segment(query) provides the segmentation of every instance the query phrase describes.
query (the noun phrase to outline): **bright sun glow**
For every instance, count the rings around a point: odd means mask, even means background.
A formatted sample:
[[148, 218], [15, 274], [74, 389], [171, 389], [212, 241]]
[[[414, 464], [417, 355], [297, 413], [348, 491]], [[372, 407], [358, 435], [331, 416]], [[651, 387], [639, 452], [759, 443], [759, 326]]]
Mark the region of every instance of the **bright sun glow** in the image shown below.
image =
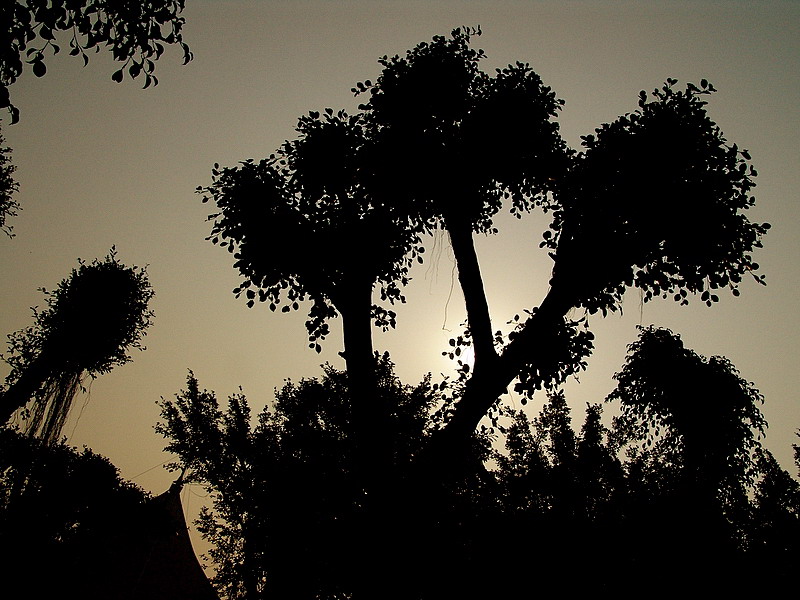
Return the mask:
[[474, 347], [468, 347], [463, 349], [460, 358], [462, 362], [469, 365], [471, 370], [474, 366]]

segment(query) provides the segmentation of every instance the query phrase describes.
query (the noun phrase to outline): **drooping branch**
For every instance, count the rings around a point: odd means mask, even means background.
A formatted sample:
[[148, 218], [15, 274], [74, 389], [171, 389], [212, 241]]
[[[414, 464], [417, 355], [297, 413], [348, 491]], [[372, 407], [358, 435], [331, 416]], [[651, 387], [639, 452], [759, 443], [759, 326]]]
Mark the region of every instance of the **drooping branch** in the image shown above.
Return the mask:
[[[343, 343], [342, 355], [346, 362], [353, 433], [360, 457], [357, 465], [359, 485], [373, 489], [391, 464], [388, 424], [389, 409], [377, 393], [376, 366], [372, 336], [373, 321], [384, 329], [394, 326], [395, 315], [386, 305], [404, 301], [401, 290], [408, 280], [407, 272], [421, 248], [418, 229], [410, 224], [407, 215], [397, 215], [393, 207], [375, 202], [373, 190], [365, 179], [365, 164], [374, 152], [369, 138], [365, 134], [361, 119], [327, 108], [324, 113], [312, 112], [298, 120], [298, 139], [285, 142], [273, 157], [256, 162], [247, 161], [234, 168], [214, 169], [212, 186], [198, 190], [214, 200], [220, 212], [210, 217], [213, 223], [210, 239], [233, 252], [236, 266], [244, 280], [233, 292], [246, 297], [251, 308], [259, 299], [275, 311], [284, 299], [283, 312], [300, 309], [302, 300], [312, 300], [306, 323], [310, 346], [319, 352], [322, 342], [330, 333], [328, 321], [337, 314], [342, 317]], [[373, 305], [373, 290], [379, 290], [381, 306]]]
[[16, 381], [0, 394], [0, 423], [6, 423], [18, 409], [22, 408], [41, 389], [49, 374], [46, 365], [47, 361], [38, 356], [29, 365]]

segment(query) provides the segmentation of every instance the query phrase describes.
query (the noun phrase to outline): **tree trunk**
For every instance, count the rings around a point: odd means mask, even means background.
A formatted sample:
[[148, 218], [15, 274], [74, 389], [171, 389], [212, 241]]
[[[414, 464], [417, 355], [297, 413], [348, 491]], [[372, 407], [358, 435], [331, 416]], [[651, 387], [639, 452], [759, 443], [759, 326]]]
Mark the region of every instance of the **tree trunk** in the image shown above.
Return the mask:
[[365, 449], [370, 448], [377, 437], [375, 429], [381, 425], [383, 411], [377, 392], [376, 366], [372, 341], [371, 306], [371, 283], [366, 285], [356, 283], [350, 285], [340, 294], [336, 305], [342, 316], [344, 350], [342, 355], [346, 363], [349, 390], [351, 397], [351, 418], [358, 445], [365, 445]]
[[344, 350], [351, 403], [351, 417], [355, 443], [353, 468], [356, 482], [357, 511], [351, 534], [356, 552], [352, 559], [354, 567], [354, 598], [361, 600], [380, 597], [385, 590], [387, 565], [385, 555], [377, 550], [386, 546], [384, 533], [390, 516], [388, 491], [392, 468], [392, 443], [389, 424], [389, 408], [380, 397], [372, 342], [371, 301], [371, 283], [348, 286], [338, 297], [337, 307], [342, 315]]

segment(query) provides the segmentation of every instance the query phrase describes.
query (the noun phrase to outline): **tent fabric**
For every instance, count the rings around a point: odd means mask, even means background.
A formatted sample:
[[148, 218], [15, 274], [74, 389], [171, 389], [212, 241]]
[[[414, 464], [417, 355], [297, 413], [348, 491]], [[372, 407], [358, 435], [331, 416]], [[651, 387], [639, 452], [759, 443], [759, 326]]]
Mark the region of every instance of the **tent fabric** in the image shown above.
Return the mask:
[[117, 534], [109, 537], [107, 548], [98, 550], [99, 557], [90, 568], [84, 571], [83, 583], [75, 587], [82, 589], [79, 597], [90, 599], [139, 600], [219, 600], [193, 550], [183, 513], [180, 497], [182, 484], [179, 479], [166, 492], [149, 500], [144, 508], [144, 518], [122, 526]]

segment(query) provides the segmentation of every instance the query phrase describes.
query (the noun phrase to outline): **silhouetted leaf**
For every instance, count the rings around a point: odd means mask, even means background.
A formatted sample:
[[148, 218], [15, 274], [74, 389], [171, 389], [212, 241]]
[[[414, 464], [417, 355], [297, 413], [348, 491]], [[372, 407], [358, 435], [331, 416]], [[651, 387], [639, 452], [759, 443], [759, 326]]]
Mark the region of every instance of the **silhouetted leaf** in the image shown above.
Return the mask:
[[37, 77], [43, 77], [46, 73], [46, 66], [42, 60], [37, 60], [32, 64], [32, 68], [33, 74]]

